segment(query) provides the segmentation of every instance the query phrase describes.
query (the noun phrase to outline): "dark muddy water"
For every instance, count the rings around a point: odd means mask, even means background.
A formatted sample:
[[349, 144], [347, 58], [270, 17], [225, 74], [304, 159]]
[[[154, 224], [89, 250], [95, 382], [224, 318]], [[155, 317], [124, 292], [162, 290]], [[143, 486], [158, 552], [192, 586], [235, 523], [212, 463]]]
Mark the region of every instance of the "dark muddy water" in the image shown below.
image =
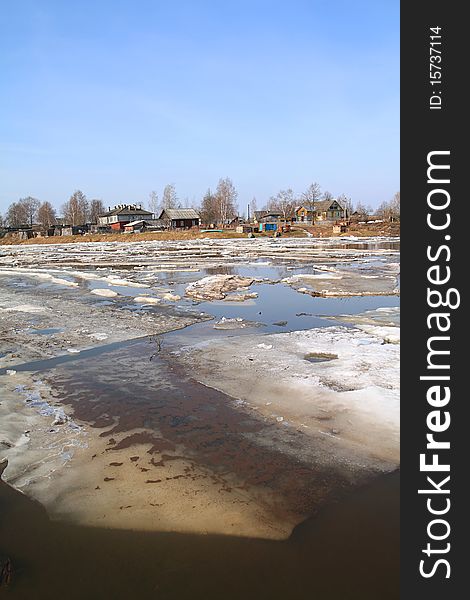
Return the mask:
[[30, 600], [119, 599], [218, 600], [222, 598], [237, 600], [317, 599], [322, 600], [398, 600], [399, 542], [399, 474], [395, 473], [381, 478], [337, 503], [328, 506], [315, 517], [298, 526], [288, 541], [280, 542], [212, 535], [201, 536], [165, 533], [146, 533], [78, 527], [50, 521], [42, 507], [0, 482], [0, 560], [11, 559], [14, 569], [12, 584], [7, 588], [0, 588], [0, 597]]

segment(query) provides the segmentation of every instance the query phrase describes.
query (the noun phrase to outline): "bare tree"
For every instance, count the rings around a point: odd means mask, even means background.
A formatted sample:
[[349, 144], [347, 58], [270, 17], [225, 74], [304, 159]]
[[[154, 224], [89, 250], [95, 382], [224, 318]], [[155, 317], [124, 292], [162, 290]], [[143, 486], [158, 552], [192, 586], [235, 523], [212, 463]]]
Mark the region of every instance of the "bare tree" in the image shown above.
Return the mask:
[[48, 228], [55, 224], [57, 219], [56, 212], [54, 208], [50, 202], [46, 201], [39, 206], [37, 214], [37, 220], [44, 228]]
[[346, 217], [350, 217], [353, 211], [353, 204], [351, 198], [346, 196], [345, 194], [340, 194], [342, 195], [338, 196], [337, 201], [340, 205], [340, 206], [346, 210]]
[[19, 202], [14, 202], [8, 207], [7, 212], [5, 218], [7, 224], [11, 227], [15, 227], [24, 226], [28, 224], [28, 214], [25, 206]]
[[17, 202], [12, 203], [7, 210], [6, 220], [9, 225], [13, 227], [32, 225], [37, 215], [37, 212], [41, 202], [35, 198], [29, 196], [21, 199]]
[[390, 204], [391, 214], [391, 219], [394, 220], [400, 220], [400, 191], [396, 192]]
[[163, 192], [161, 206], [162, 209], [171, 209], [178, 208], [178, 198], [176, 192], [175, 186], [173, 184], [169, 184], [165, 186]]
[[332, 195], [329, 191], [325, 191], [322, 196], [322, 199], [326, 201], [332, 201], [334, 198], [333, 193]]
[[223, 225], [227, 224], [228, 220], [232, 218], [236, 215], [236, 202], [238, 194], [231, 179], [227, 177], [220, 179], [216, 191], [216, 200], [218, 217], [218, 221]]
[[256, 197], [253, 197], [250, 203], [249, 204], [249, 213], [252, 219], [254, 217], [255, 213], [257, 210], [257, 202]]
[[360, 202], [358, 202], [355, 207], [355, 212], [357, 213], [357, 217], [362, 220], [366, 221], [371, 213], [370, 207], [365, 206], [365, 205]]
[[217, 199], [215, 195], [208, 189], [202, 200], [200, 210], [201, 222], [208, 225], [217, 222], [218, 214]]
[[155, 191], [151, 191], [149, 195], [148, 206], [149, 211], [151, 211], [155, 217], [156, 217], [159, 211], [159, 205], [160, 207], [158, 193]]
[[281, 212], [283, 216], [284, 220], [286, 220], [288, 216], [292, 215], [296, 206], [296, 199], [293, 190], [289, 188], [290, 189], [279, 191], [277, 195], [270, 198], [269, 204], [270, 210], [276, 210]]
[[400, 192], [397, 192], [394, 196], [390, 201], [385, 201], [380, 204], [376, 211], [376, 215], [380, 217], [381, 219], [389, 221], [393, 221], [400, 220]]
[[62, 207], [62, 214], [67, 224], [73, 226], [85, 224], [87, 222], [89, 207], [85, 194], [78, 189]]
[[307, 209], [307, 210], [312, 211], [312, 215], [315, 209], [315, 205], [321, 198], [321, 187], [317, 182], [313, 182], [301, 196], [302, 201]]
[[20, 199], [18, 202], [24, 206], [27, 214], [27, 219], [29, 224], [32, 225], [37, 215], [37, 212], [41, 202], [37, 199], [30, 196]]
[[93, 224], [97, 224], [99, 217], [105, 213], [106, 211], [105, 205], [101, 199], [92, 199], [89, 204], [88, 217], [89, 221]]

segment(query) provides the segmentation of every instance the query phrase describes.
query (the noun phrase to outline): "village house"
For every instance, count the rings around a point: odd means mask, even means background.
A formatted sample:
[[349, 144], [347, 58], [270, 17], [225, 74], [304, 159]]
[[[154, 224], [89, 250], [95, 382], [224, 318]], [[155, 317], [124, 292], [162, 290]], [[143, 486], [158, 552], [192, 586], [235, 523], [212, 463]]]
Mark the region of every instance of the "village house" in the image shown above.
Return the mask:
[[292, 219], [293, 222], [311, 223], [313, 219], [313, 211], [309, 210], [303, 206], [298, 206], [294, 209], [294, 213]]
[[331, 221], [344, 220], [348, 218], [348, 212], [346, 208], [342, 207], [340, 203], [336, 200], [332, 199], [333, 200], [325, 200], [319, 201], [315, 203], [314, 217], [316, 222], [320, 221]]
[[148, 219], [152, 219], [153, 213], [143, 209], [137, 205], [117, 205], [112, 209], [98, 217], [98, 225], [101, 227], [109, 227], [114, 230], [123, 230], [126, 225], [137, 220]]
[[159, 220], [164, 222], [168, 228], [175, 229], [188, 229], [194, 227], [198, 227], [200, 224], [200, 216], [194, 209], [188, 208], [183, 208], [179, 209], [165, 209], [160, 213]]
[[293, 222], [298, 223], [313, 224], [313, 222], [328, 222], [348, 219], [347, 210], [341, 206], [337, 200], [322, 200], [315, 203], [313, 211], [308, 209], [304, 206], [299, 206], [295, 208], [292, 218]]
[[273, 210], [275, 211], [254, 211], [254, 223], [260, 224], [271, 223], [276, 223], [282, 216], [282, 212]]

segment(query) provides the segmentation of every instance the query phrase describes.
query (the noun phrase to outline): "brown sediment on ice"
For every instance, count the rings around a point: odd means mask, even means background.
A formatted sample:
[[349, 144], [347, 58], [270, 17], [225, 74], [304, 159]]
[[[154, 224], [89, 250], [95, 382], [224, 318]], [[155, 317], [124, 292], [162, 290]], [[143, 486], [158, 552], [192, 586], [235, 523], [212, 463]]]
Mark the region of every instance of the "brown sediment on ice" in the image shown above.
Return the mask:
[[[123, 449], [130, 448], [136, 445], [150, 444], [150, 446], [146, 453], [151, 454], [160, 453], [164, 450], [175, 450], [175, 445], [165, 439], [148, 432], [143, 431], [143, 432], [134, 433], [125, 437], [119, 442], [108, 450], [115, 452]], [[111, 430], [100, 434], [101, 438], [107, 436], [111, 433], [126, 431], [125, 427], [123, 425], [119, 425]]]
[[[231, 397], [196, 382], [175, 366], [159, 361], [144, 383], [132, 382], [132, 390], [113, 382], [124, 370], [131, 375], [136, 363], [144, 359], [148, 350], [143, 343], [138, 352], [134, 347], [131, 361], [124, 350], [114, 352], [107, 362], [107, 376], [103, 377], [103, 366], [88, 370], [86, 380], [78, 368], [70, 366], [54, 375], [54, 385], [62, 402], [70, 407], [74, 419], [88, 424], [89, 454], [98, 452], [98, 459], [93, 460], [93, 471], [106, 471], [111, 453], [114, 461], [125, 463], [112, 474], [116, 479], [107, 486], [105, 495], [97, 501], [85, 500], [88, 493], [82, 488], [82, 506], [88, 507], [75, 517], [81, 522], [93, 522], [98, 518], [91, 513], [98, 505], [106, 514], [97, 521], [118, 526], [155, 529], [170, 529], [227, 533], [237, 528], [240, 535], [281, 538], [287, 535], [295, 524], [314, 512], [327, 501], [382, 471], [384, 462], [370, 460], [366, 467], [332, 460], [335, 445], [321, 436], [312, 443], [311, 438], [295, 428], [291, 429], [237, 406]], [[132, 499], [134, 511], [119, 525], [113, 512], [114, 496], [119, 507]], [[52, 503], [52, 514], [73, 514], [73, 495]], [[148, 512], [155, 499], [148, 497], [142, 487], [149, 481], [159, 485], [159, 512]], [[98, 414], [111, 414], [116, 424], [111, 428], [99, 426]], [[164, 370], [165, 378], [179, 382], [174, 387], [158, 384]], [[88, 485], [94, 490], [96, 483], [94, 478]], [[135, 497], [136, 489], [140, 489], [137, 503]], [[87, 487], [82, 475], [81, 486]], [[77, 475], [81, 466], [76, 463]]]
[[[149, 371], [145, 382], [135, 376], [150, 349], [143, 342], [130, 353], [124, 349], [114, 351], [102, 362], [87, 366], [86, 372], [78, 365], [71, 363], [45, 378], [55, 393], [54, 401], [65, 407], [70, 418], [84, 427], [86, 447], [76, 447], [74, 455], [65, 468], [57, 469], [51, 464], [53, 486], [36, 472], [30, 456], [26, 451], [23, 464], [12, 465], [7, 479], [44, 504], [51, 516], [84, 524], [137, 529], [223, 533], [278, 539], [287, 537], [294, 526], [316, 511], [326, 502], [382, 471], [383, 464], [371, 461], [365, 470], [349, 464], [336, 464], [329, 457], [333, 449], [329, 439], [318, 439], [313, 446], [307, 435], [239, 408], [231, 397], [196, 382], [172, 364], [159, 359]], [[38, 431], [31, 440], [39, 458], [42, 433]], [[102, 419], [102, 415], [112, 415], [112, 426]], [[133, 506], [124, 515], [120, 506]], [[129, 383], [123, 380], [123, 373], [127, 373]]]

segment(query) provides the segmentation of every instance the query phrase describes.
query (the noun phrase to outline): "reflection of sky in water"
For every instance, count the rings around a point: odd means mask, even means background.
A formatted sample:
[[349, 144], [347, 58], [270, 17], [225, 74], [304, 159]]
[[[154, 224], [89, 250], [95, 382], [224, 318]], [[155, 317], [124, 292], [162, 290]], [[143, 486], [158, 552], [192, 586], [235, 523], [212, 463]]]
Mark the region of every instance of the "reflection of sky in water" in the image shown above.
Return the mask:
[[[382, 307], [399, 307], [399, 298], [395, 296], [358, 296], [343, 298], [321, 298], [299, 293], [286, 284], [255, 284], [245, 291], [258, 293], [258, 298], [240, 302], [221, 301], [203, 302], [196, 304], [184, 299], [177, 305], [184, 306], [191, 306], [194, 310], [203, 311], [217, 318], [242, 318], [248, 321], [256, 321], [266, 325], [261, 331], [266, 332], [275, 332], [290, 331], [338, 324], [327, 319], [328, 316], [335, 316], [343, 314], [356, 314]], [[210, 275], [220, 273], [278, 280], [291, 275], [297, 271], [315, 274], [319, 272], [310, 266], [302, 265], [288, 271], [286, 267], [249, 265], [245, 267], [226, 267], [210, 269]], [[173, 287], [177, 293], [183, 297], [186, 284], [180, 283]], [[281, 326], [272, 324], [281, 321], [287, 321], [287, 325]], [[203, 273], [193, 279], [200, 279]]]
[[[383, 307], [399, 307], [399, 300], [398, 296], [361, 296], [342, 298], [329, 298], [313, 297], [307, 294], [301, 294], [285, 284], [255, 284], [250, 287], [248, 291], [257, 293], [259, 298], [247, 300], [243, 302], [232, 302], [224, 300], [208, 302], [194, 303], [188, 300], [182, 300], [176, 304], [181, 307], [187, 307], [194, 311], [203, 312], [212, 315], [219, 321], [223, 316], [227, 319], [241, 318], [247, 321], [253, 321], [265, 324], [262, 329], [262, 333], [289, 331], [334, 325], [339, 323], [329, 320], [327, 316], [352, 315]], [[278, 326], [273, 323], [287, 321], [286, 325]], [[231, 336], [237, 333], [233, 330]]]
[[[240, 303], [231, 303], [226, 301], [204, 302], [198, 305], [199, 309], [218, 318], [241, 318], [266, 324], [269, 328], [262, 331], [288, 331], [325, 326], [333, 323], [320, 317], [336, 316], [342, 314], [356, 314], [381, 307], [399, 306], [399, 298], [395, 296], [373, 296], [338, 298], [321, 298], [299, 293], [287, 285], [281, 284], [272, 285], [258, 284], [250, 287], [250, 292], [258, 292], [258, 298]], [[288, 321], [285, 326], [273, 326], [273, 322]], [[308, 313], [303, 315], [299, 313]]]

